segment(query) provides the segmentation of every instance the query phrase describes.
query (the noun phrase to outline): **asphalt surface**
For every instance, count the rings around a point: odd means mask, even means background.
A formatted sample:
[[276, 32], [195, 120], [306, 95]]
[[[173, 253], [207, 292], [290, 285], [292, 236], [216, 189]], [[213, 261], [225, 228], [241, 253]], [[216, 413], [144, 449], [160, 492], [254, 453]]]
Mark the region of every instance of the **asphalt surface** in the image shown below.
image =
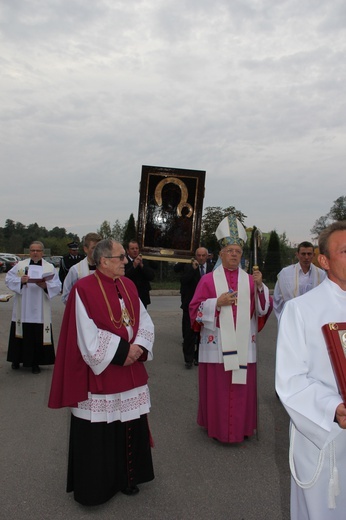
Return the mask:
[[[86, 508], [75, 502], [72, 495], [65, 493], [68, 442], [69, 410], [49, 410], [47, 404], [53, 367], [42, 367], [41, 375], [33, 375], [30, 370], [13, 371], [6, 359], [7, 344], [13, 301], [0, 304], [0, 464], [0, 517], [9, 520], [87, 519], [142, 520], [289, 520], [288, 418], [275, 394], [274, 383], [276, 321], [273, 315], [259, 337], [259, 360], [258, 367], [259, 389], [259, 439], [253, 438], [237, 445], [224, 445], [207, 437], [206, 432], [196, 424], [198, 367], [186, 371], [183, 361], [181, 342], [181, 316], [179, 296], [152, 295], [152, 303], [148, 308], [156, 327], [155, 359], [147, 365], [152, 404], [149, 421], [155, 444], [153, 451], [155, 480], [142, 486], [139, 494], [132, 497], [119, 494], [102, 506]], [[56, 345], [64, 307], [57, 296], [52, 303], [54, 337]], [[0, 293], [8, 292], [4, 285], [4, 274], [0, 274]]]

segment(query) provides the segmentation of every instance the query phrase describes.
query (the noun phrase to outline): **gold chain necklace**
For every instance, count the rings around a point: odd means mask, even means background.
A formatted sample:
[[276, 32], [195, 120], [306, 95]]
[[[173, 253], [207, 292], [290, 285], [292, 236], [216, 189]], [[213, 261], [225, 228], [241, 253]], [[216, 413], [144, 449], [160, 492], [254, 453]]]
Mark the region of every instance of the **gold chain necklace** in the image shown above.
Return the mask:
[[[128, 300], [131, 306], [132, 317], [126, 307], [121, 308], [121, 320], [116, 320], [114, 316], [108, 299], [104, 288], [101, 280], [96, 271], [95, 276], [97, 279], [102, 293], [108, 309], [110, 319], [117, 330], [123, 326], [129, 326], [134, 327], [135, 323], [135, 315], [131, 299], [124, 284], [120, 278], [118, 278], [124, 290]], [[121, 307], [120, 301], [119, 303], [120, 307]]]

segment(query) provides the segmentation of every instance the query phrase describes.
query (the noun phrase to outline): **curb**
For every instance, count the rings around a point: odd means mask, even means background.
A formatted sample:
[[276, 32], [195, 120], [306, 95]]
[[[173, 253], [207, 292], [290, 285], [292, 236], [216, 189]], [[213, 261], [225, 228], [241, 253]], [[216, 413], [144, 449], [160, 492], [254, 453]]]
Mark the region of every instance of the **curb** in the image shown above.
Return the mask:
[[151, 296], [180, 296], [180, 291], [178, 290], [163, 290], [157, 289], [159, 290], [151, 290], [150, 293]]

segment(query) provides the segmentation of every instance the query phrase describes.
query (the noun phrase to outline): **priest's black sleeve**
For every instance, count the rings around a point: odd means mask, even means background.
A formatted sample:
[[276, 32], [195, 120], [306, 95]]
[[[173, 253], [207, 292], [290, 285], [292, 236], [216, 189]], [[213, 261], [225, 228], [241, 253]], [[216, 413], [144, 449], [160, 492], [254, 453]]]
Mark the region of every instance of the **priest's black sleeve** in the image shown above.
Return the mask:
[[113, 364], [123, 366], [127, 357], [130, 347], [130, 343], [122, 338], [121, 338], [116, 352], [111, 362], [111, 364]]

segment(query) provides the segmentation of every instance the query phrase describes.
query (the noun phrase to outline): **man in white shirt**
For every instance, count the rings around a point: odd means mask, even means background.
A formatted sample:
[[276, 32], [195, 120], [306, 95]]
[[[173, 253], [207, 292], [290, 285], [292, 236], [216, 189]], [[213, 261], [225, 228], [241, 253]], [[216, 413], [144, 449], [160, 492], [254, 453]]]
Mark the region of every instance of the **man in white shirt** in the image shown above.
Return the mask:
[[64, 281], [62, 299], [63, 303], [66, 304], [69, 294], [73, 286], [79, 279], [89, 275], [95, 271], [96, 267], [93, 257], [93, 253], [97, 243], [101, 240], [101, 236], [96, 233], [91, 232], [87, 234], [84, 238], [83, 243], [83, 249], [86, 256], [85, 258], [70, 268], [68, 273]]
[[298, 260], [297, 264], [291, 265], [286, 267], [281, 270], [277, 277], [277, 281], [274, 290], [273, 301], [274, 299], [274, 311], [278, 320], [285, 304], [289, 300], [290, 300], [307, 292], [320, 284], [326, 276], [326, 272], [312, 264], [314, 252], [313, 246], [310, 242], [304, 241], [298, 245], [296, 256]]

